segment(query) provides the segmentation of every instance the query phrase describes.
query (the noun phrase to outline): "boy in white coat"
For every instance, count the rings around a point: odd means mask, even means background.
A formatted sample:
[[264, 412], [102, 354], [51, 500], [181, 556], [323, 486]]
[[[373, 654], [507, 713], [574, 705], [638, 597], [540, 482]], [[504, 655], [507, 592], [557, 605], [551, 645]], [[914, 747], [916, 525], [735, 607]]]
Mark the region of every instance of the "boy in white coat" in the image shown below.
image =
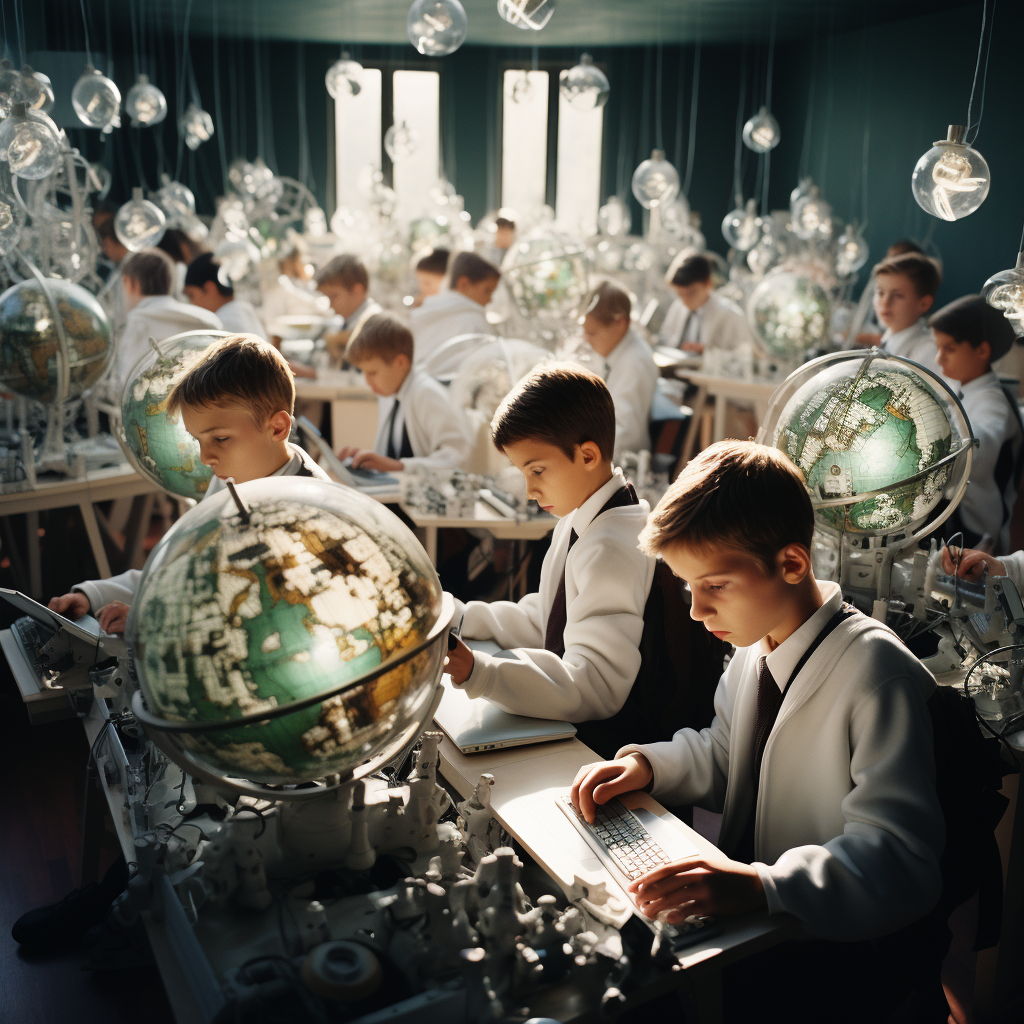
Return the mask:
[[[750, 442], [728, 441], [713, 445], [689, 464], [651, 515], [640, 542], [690, 585], [693, 618], [737, 648], [715, 695], [716, 718], [706, 730], [681, 729], [670, 742], [621, 747], [615, 760], [584, 766], [571, 791], [580, 813], [592, 821], [595, 807], [624, 792], [646, 789], [669, 806], [695, 803], [723, 813], [718, 855], [694, 857], [658, 867], [629, 887], [644, 915], [678, 921], [691, 914], [731, 915], [762, 909], [795, 916], [807, 937], [842, 942], [795, 944], [754, 987], [764, 1006], [785, 1005], [787, 1021], [813, 1019], [820, 1007], [797, 1005], [814, 987], [813, 972], [827, 963], [830, 976], [841, 976], [848, 963], [871, 961], [871, 941], [920, 920], [935, 906], [943, 886], [938, 863], [944, 844], [944, 821], [935, 788], [932, 728], [926, 701], [936, 686], [932, 677], [887, 627], [855, 611], [844, 615], [839, 586], [814, 579], [809, 553], [814, 517], [803, 479], [780, 451]], [[870, 993], [874, 980], [869, 970], [841, 998], [854, 1004]]]
[[473, 697], [485, 697], [511, 713], [580, 722], [612, 718], [625, 704], [642, 663], [639, 647], [644, 625], [643, 615], [654, 572], [654, 559], [640, 552], [637, 542], [649, 510], [611, 463], [616, 415], [608, 389], [597, 375], [580, 367], [555, 365], [539, 369], [519, 382], [496, 413], [492, 425], [494, 443], [524, 475], [529, 496], [560, 519], [541, 569], [540, 590], [517, 602], [457, 602], [456, 616], [464, 614], [462, 636], [494, 640], [503, 648], [516, 650], [516, 660], [475, 653], [460, 641], [447, 660], [452, 682]]

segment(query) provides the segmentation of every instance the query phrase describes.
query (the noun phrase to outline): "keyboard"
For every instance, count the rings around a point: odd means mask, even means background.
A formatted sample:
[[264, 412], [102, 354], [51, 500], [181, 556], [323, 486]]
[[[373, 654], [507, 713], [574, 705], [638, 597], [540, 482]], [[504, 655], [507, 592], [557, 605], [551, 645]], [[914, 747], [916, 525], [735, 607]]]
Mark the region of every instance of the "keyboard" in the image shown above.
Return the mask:
[[43, 664], [40, 658], [40, 648], [53, 637], [54, 633], [41, 625], [35, 620], [27, 615], [13, 621], [11, 629], [35, 672], [38, 680], [44, 679], [50, 675], [51, 671], [50, 667]]

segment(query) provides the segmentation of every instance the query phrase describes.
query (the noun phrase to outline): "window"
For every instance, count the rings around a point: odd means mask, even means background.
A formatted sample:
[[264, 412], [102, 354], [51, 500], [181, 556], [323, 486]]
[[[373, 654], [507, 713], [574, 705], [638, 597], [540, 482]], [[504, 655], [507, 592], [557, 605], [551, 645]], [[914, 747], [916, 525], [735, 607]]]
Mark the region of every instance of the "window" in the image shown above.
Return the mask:
[[394, 71], [393, 80], [393, 123], [398, 126], [404, 122], [419, 135], [414, 151], [393, 163], [393, 186], [397, 194], [399, 211], [407, 217], [414, 218], [426, 212], [431, 205], [430, 192], [438, 180], [440, 167], [440, 77], [438, 71]]
[[556, 194], [556, 220], [566, 231], [587, 236], [596, 233], [596, 220], [600, 204], [603, 107], [588, 111], [576, 110], [559, 95]]
[[545, 204], [547, 169], [547, 126], [549, 75], [546, 71], [505, 70], [503, 96], [501, 207], [510, 207], [521, 214], [537, 210]]
[[355, 209], [365, 208], [366, 200], [359, 188], [360, 173], [369, 165], [380, 167], [382, 138], [381, 133], [382, 73], [379, 69], [364, 68], [361, 81], [361, 90], [357, 96], [344, 96], [335, 101], [337, 206]]

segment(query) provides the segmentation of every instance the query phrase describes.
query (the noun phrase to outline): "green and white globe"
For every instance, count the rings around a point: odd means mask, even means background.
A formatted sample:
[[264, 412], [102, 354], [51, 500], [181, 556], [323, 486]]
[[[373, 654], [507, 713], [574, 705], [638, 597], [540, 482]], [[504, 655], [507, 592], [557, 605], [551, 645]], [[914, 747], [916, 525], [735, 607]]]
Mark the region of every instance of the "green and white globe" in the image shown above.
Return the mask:
[[162, 488], [178, 496], [198, 500], [204, 498], [213, 472], [200, 461], [200, 445], [185, 429], [179, 413], [170, 414], [167, 409], [168, 398], [175, 385], [200, 358], [210, 345], [227, 336], [225, 332], [192, 331], [177, 335], [158, 343], [159, 349], [152, 348], [132, 369], [122, 395], [122, 426], [125, 440], [137, 470]]
[[[442, 587], [425, 551], [398, 518], [379, 503], [339, 484], [292, 476], [247, 482], [236, 489], [250, 516], [247, 523], [226, 491], [214, 494], [188, 511], [162, 539], [147, 561], [126, 631], [148, 713], [164, 722], [226, 727], [174, 733], [188, 755], [213, 774], [272, 784], [295, 784], [354, 770], [376, 756], [402, 749], [422, 728], [443, 670], [447, 633], [441, 627]], [[241, 719], [295, 704], [296, 710], [262, 722], [230, 726]], [[364, 677], [419, 647], [415, 656], [368, 680]]]
[[539, 227], [536, 232], [516, 243], [508, 250], [502, 264], [502, 277], [520, 312], [527, 319], [563, 323], [575, 317], [588, 291], [588, 278], [586, 252], [583, 243]]
[[827, 341], [830, 318], [830, 299], [824, 288], [810, 276], [783, 269], [777, 269], [768, 273], [754, 289], [748, 301], [748, 318], [756, 333], [772, 352], [779, 356], [802, 358], [808, 349]]
[[[29, 278], [6, 290], [0, 297], [0, 387], [23, 397], [50, 404], [74, 398], [96, 384], [106, 368], [113, 351], [109, 318], [97, 299], [82, 286], [60, 279], [46, 279], [45, 291], [35, 278]], [[54, 310], [62, 325], [67, 344], [64, 352]]]
[[[789, 398], [772, 428], [770, 411], [764, 427], [772, 429], [771, 441], [801, 469], [815, 505], [815, 515], [823, 525], [839, 530], [880, 534], [908, 531], [924, 521], [940, 502], [953, 470], [952, 461], [937, 465], [964, 444], [950, 417], [949, 406], [938, 379], [897, 360], [865, 355], [835, 362], [812, 374]], [[823, 506], [818, 503], [835, 499], [849, 499], [845, 503]], [[857, 496], [882, 491], [859, 501]]]

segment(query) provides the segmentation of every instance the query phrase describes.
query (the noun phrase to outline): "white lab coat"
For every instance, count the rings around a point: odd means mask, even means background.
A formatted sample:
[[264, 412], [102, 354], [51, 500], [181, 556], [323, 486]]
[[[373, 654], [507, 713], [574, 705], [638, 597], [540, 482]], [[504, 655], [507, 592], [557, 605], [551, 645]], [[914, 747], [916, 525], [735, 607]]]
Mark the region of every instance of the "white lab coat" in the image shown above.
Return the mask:
[[[643, 629], [643, 614], [653, 577], [655, 560], [639, 551], [638, 537], [650, 513], [648, 503], [611, 509], [598, 516], [600, 509], [626, 481], [618, 469], [609, 481], [557, 525], [541, 570], [540, 589], [517, 602], [456, 602], [456, 622], [464, 611], [463, 635], [469, 638], [492, 639], [505, 649], [516, 649], [519, 661], [475, 653], [473, 670], [464, 687], [469, 697], [485, 697], [511, 713], [573, 722], [606, 719], [618, 712], [626, 701], [641, 665], [639, 645]], [[564, 570], [566, 606], [565, 653], [562, 658], [544, 648], [547, 621]], [[579, 535], [575, 545], [567, 550], [572, 529]]]
[[[935, 904], [942, 889], [939, 861], [945, 838], [944, 818], [936, 796], [931, 719], [925, 703], [936, 687], [932, 676], [889, 629], [872, 618], [859, 616], [843, 621], [818, 647], [792, 682], [763, 754], [754, 831], [755, 868], [762, 882], [770, 913], [787, 912], [799, 919], [808, 935], [839, 941], [854, 941], [883, 936], [922, 918]], [[736, 652], [718, 686], [713, 723], [704, 730], [682, 729], [668, 742], [622, 747], [617, 756], [640, 750], [654, 769], [652, 795], [669, 805], [697, 804], [724, 813], [718, 846], [728, 855], [738, 852], [751, 811], [759, 657], [768, 652], [761, 642]], [[821, 583], [827, 603], [767, 658], [776, 682], [782, 687], [806, 649], [840, 606], [842, 596], [836, 583]]]
[[895, 333], [888, 329], [884, 332], [880, 344], [881, 349], [888, 353], [910, 359], [941, 375], [936, 359], [937, 349], [934, 337], [926, 320], [923, 316], [911, 326], [899, 332]]
[[[705, 303], [695, 311], [699, 321], [699, 341], [705, 349], [714, 348], [725, 350], [734, 350], [744, 344], [755, 345], [755, 340], [746, 317], [735, 303], [712, 292]], [[682, 330], [686, 327], [690, 311], [678, 297], [669, 308], [659, 334], [661, 344], [671, 347], [680, 347]]]
[[406, 469], [419, 465], [439, 469], [462, 469], [470, 456], [471, 444], [468, 427], [460, 410], [455, 406], [447, 388], [413, 365], [395, 396], [401, 405], [393, 421], [390, 417], [395, 398], [380, 398], [378, 404], [378, 428], [373, 449], [377, 454], [386, 455], [388, 447], [388, 428], [390, 423], [395, 441], [395, 450], [400, 452], [403, 427], [407, 428], [413, 457], [403, 460]]
[[252, 334], [267, 341], [266, 331], [260, 318], [252, 304], [245, 300], [236, 298], [221, 306], [217, 312], [224, 326], [223, 329], [233, 334], [239, 333]]
[[494, 330], [486, 319], [485, 307], [458, 292], [449, 290], [426, 298], [422, 305], [411, 312], [410, 326], [414, 336], [414, 357], [416, 362], [423, 364], [443, 342], [460, 335], [475, 334], [494, 335]]
[[604, 378], [614, 402], [616, 430], [615, 437], [615, 459], [619, 458], [623, 452], [637, 452], [651, 449], [649, 425], [652, 404], [659, 374], [650, 345], [630, 328], [622, 339], [604, 359], [605, 367]]

